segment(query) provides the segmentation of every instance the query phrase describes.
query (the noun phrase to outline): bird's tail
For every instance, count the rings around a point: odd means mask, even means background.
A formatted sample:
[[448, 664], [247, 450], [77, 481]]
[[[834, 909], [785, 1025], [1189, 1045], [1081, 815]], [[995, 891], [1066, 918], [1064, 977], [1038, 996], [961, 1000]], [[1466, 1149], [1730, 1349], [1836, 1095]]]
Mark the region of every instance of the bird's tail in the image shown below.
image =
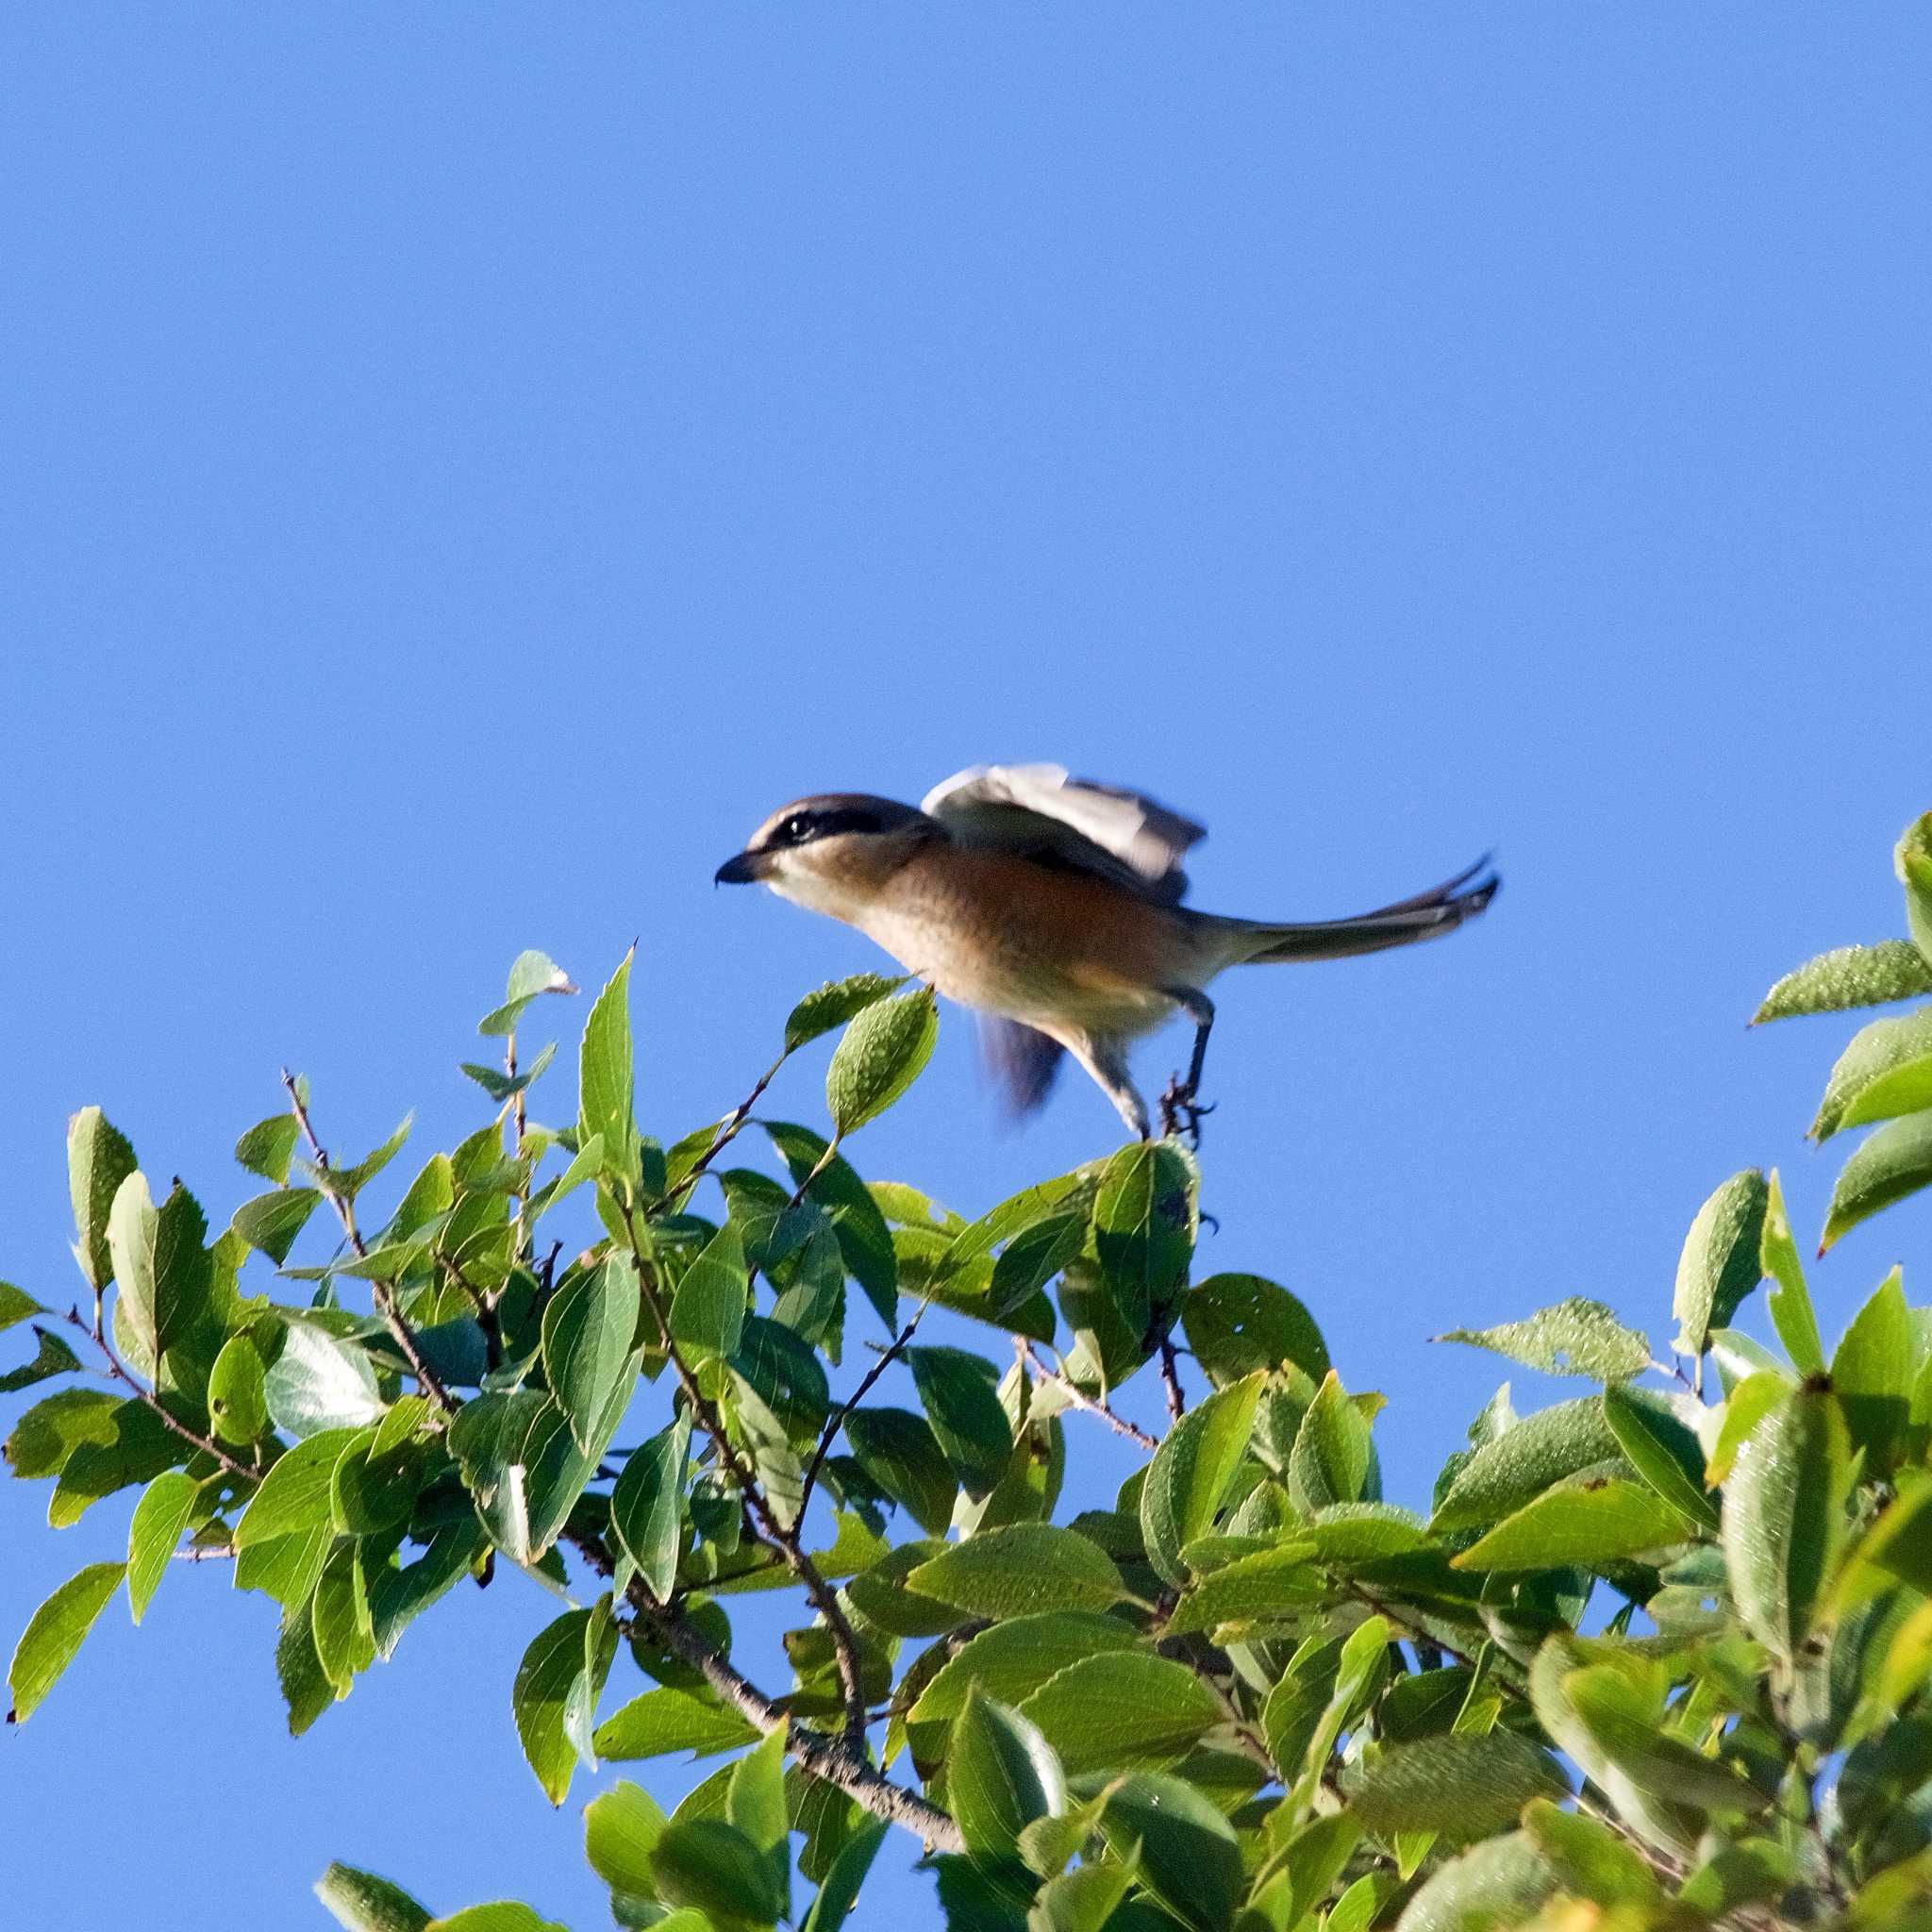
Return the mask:
[[1266, 963], [1352, 957], [1430, 939], [1453, 930], [1479, 914], [1493, 897], [1501, 882], [1487, 855], [1464, 872], [1424, 893], [1353, 917], [1312, 923], [1278, 924], [1213, 918], [1210, 923], [1225, 946], [1225, 963]]

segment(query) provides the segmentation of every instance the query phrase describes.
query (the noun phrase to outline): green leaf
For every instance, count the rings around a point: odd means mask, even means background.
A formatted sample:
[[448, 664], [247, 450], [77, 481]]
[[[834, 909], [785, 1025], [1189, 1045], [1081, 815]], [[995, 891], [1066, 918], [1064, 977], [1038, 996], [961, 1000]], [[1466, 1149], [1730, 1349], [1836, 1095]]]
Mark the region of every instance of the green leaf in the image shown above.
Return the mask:
[[1182, 1592], [1165, 1626], [1173, 1634], [1215, 1630], [1221, 1624], [1292, 1621], [1307, 1614], [1309, 1607], [1324, 1593], [1322, 1575], [1311, 1560], [1317, 1549], [1312, 1541], [1297, 1541], [1239, 1557], [1208, 1572]]
[[1871, 1134], [1853, 1154], [1839, 1176], [1830, 1203], [1820, 1252], [1831, 1246], [1849, 1229], [1895, 1202], [1932, 1183], [1932, 1108], [1890, 1123]]
[[116, 1267], [108, 1235], [112, 1207], [121, 1186], [136, 1170], [136, 1158], [128, 1140], [108, 1123], [98, 1107], [79, 1109], [69, 1121], [67, 1145], [70, 1192], [77, 1238], [73, 1251], [89, 1286], [98, 1292], [114, 1277]]
[[201, 1483], [182, 1471], [169, 1471], [155, 1478], [136, 1506], [130, 1520], [126, 1573], [130, 1611], [137, 1626], [169, 1565], [173, 1552], [192, 1512]]
[[773, 1924], [786, 1906], [766, 1852], [732, 1824], [713, 1817], [672, 1820], [659, 1835], [652, 1858], [656, 1895], [663, 1904], [694, 1907], [728, 1924], [745, 1922], [760, 1927]]
[[799, 1001], [787, 1020], [784, 1036], [784, 1050], [787, 1056], [826, 1033], [845, 1024], [859, 1013], [882, 1000], [905, 983], [905, 975], [890, 977], [874, 974], [860, 974], [834, 982], [828, 982]]
[[1191, 1156], [1173, 1141], [1135, 1142], [1119, 1150], [1105, 1165], [1092, 1210], [1095, 1248], [1103, 1274], [1130, 1329], [1139, 1335], [1175, 1299], [1185, 1279], [1196, 1238], [1198, 1171]]
[[248, 1335], [231, 1335], [217, 1356], [209, 1375], [207, 1399], [213, 1433], [221, 1441], [244, 1446], [257, 1442], [269, 1429], [264, 1370], [259, 1353]]
[[1303, 1304], [1284, 1288], [1255, 1274], [1218, 1274], [1191, 1287], [1182, 1299], [1180, 1319], [1186, 1339], [1205, 1373], [1220, 1387], [1237, 1381], [1257, 1371], [1291, 1363], [1319, 1386], [1331, 1365], [1320, 1329]]
[[1777, 1283], [1767, 1299], [1772, 1321], [1800, 1374], [1821, 1373], [1824, 1368], [1823, 1348], [1802, 1266], [1792, 1238], [1777, 1173], [1770, 1174], [1761, 1246], [1761, 1269]]
[[1559, 1404], [1523, 1419], [1469, 1455], [1436, 1510], [1429, 1526], [1437, 1532], [1488, 1524], [1514, 1512], [1551, 1485], [1617, 1455], [1617, 1444], [1605, 1419], [1602, 1398], [1594, 1396]]
[[1066, 1784], [1060, 1764], [1036, 1724], [1009, 1707], [974, 1691], [971, 1692], [953, 1725], [946, 1763], [948, 1798], [971, 1857], [995, 1866], [1015, 1856], [1021, 1829], [1038, 1818], [1057, 1815], [1066, 1808]]
[[1657, 1884], [1642, 1856], [1606, 1824], [1585, 1814], [1564, 1811], [1547, 1798], [1536, 1797], [1523, 1809], [1523, 1830], [1556, 1874], [1561, 1888], [1608, 1908], [1626, 1904], [1643, 1907], [1655, 1903], [1659, 1895]]
[[1045, 1736], [1069, 1777], [1098, 1771], [1165, 1768], [1182, 1758], [1206, 1734], [1227, 1721], [1227, 1713], [1212, 1691], [1188, 1666], [1158, 1657], [1117, 1650], [1088, 1657], [1065, 1667], [1024, 1699], [1019, 1711]]
[[526, 1007], [545, 993], [575, 994], [579, 990], [558, 965], [541, 950], [527, 950], [518, 956], [509, 972], [504, 1003], [484, 1017], [478, 1024], [477, 1033], [485, 1037], [502, 1037], [514, 1032]]
[[1556, 1485], [1504, 1520], [1451, 1561], [1456, 1569], [1492, 1571], [1543, 1570], [1564, 1566], [1597, 1568], [1614, 1559], [1686, 1540], [1690, 1528], [1685, 1518], [1645, 1486], [1617, 1478], [1587, 1477]]
[[1103, 1860], [1057, 1875], [1043, 1888], [1027, 1915], [1027, 1932], [1101, 1932], [1108, 1924], [1119, 1924], [1113, 1913], [1136, 1880], [1136, 1867], [1130, 1862]]
[[1374, 1497], [1369, 1486], [1375, 1465], [1369, 1424], [1331, 1370], [1301, 1420], [1288, 1462], [1289, 1490], [1295, 1504], [1307, 1512]]
[[385, 1878], [338, 1863], [331, 1863], [314, 1888], [317, 1897], [346, 1932], [425, 1932], [431, 1915], [413, 1897]]
[[80, 1364], [77, 1357], [60, 1339], [45, 1328], [36, 1325], [34, 1332], [38, 1344], [34, 1360], [0, 1375], [0, 1394], [11, 1394], [58, 1374], [78, 1371]]
[[726, 1223], [692, 1260], [678, 1282], [669, 1313], [670, 1334], [690, 1356], [698, 1359], [734, 1354], [741, 1338], [749, 1295], [748, 1275], [741, 1239], [735, 1224]]
[[1570, 1796], [1568, 1782], [1550, 1753], [1508, 1731], [1498, 1730], [1484, 1734], [1444, 1734], [1389, 1748], [1365, 1766], [1348, 1796], [1350, 1810], [1368, 1830], [1385, 1839], [1405, 1831], [1430, 1831], [1461, 1844], [1507, 1829], [1531, 1799], [1557, 1800]]
[[1110, 1851], [1124, 1860], [1138, 1858], [1141, 1881], [1168, 1910], [1194, 1932], [1226, 1932], [1244, 1887], [1241, 1854], [1235, 1832], [1220, 1810], [1191, 1784], [1174, 1774], [1142, 1772], [1125, 1777], [1108, 1793], [1101, 1825]]
[[1046, 1217], [1017, 1233], [998, 1257], [993, 1269], [988, 1294], [990, 1310], [996, 1318], [1026, 1302], [1083, 1252], [1091, 1222], [1085, 1213], [1068, 1212]]
[[0, 1281], [0, 1333], [35, 1315], [48, 1312], [40, 1303], [11, 1283]]
[[782, 1731], [773, 1731], [732, 1767], [727, 1786], [726, 1815], [729, 1823], [765, 1854], [774, 1886], [781, 1901], [779, 1917], [791, 1918], [789, 1837], [790, 1828], [785, 1782], [786, 1737]]
[[123, 1310], [149, 1360], [158, 1362], [166, 1351], [207, 1307], [211, 1286], [211, 1260], [205, 1246], [207, 1223], [195, 1199], [176, 1183], [158, 1209], [154, 1207], [145, 1178], [136, 1171], [121, 1182], [108, 1218], [108, 1239]]
[[103, 1446], [113, 1442], [122, 1399], [103, 1390], [74, 1388], [61, 1390], [33, 1405], [19, 1418], [5, 1443], [5, 1455], [16, 1478], [32, 1479], [58, 1475], [72, 1456], [85, 1445]]
[[[432, 1921], [425, 1932], [568, 1932], [566, 1927], [543, 1918], [528, 1906], [518, 1902], [498, 1901], [470, 1907], [452, 1915]], [[664, 1921], [664, 1932], [693, 1932], [691, 1927], [675, 1927]]]
[[1723, 1497], [1723, 1543], [1733, 1599], [1750, 1632], [1788, 1663], [1795, 1658], [1811, 1626], [1818, 1602], [1841, 1540], [1849, 1458], [1843, 1421], [1830, 1393], [1807, 1388], [1792, 1392], [1743, 1441]]
[[661, 1687], [640, 1694], [598, 1726], [593, 1739], [595, 1753], [602, 1758], [616, 1760], [641, 1759], [688, 1750], [699, 1757], [734, 1749], [757, 1740], [760, 1733], [740, 1714], [709, 1695]]
[[1702, 1356], [1711, 1329], [1725, 1326], [1740, 1305], [1764, 1276], [1760, 1252], [1768, 1197], [1767, 1180], [1759, 1169], [1739, 1172], [1718, 1188], [1699, 1209], [1687, 1235], [1678, 1263], [1673, 1305], [1679, 1330], [1672, 1346], [1683, 1354]]
[[925, 1685], [907, 1716], [912, 1724], [945, 1723], [958, 1716], [974, 1686], [1001, 1703], [1017, 1706], [1058, 1672], [1104, 1653], [1130, 1650], [1138, 1641], [1132, 1627], [1118, 1619], [1088, 1612], [1065, 1611], [1014, 1617], [980, 1631], [957, 1651]]
[[1522, 1925], [1555, 1890], [1556, 1876], [1538, 1848], [1520, 1831], [1483, 1841], [1436, 1870], [1409, 1901], [1397, 1923], [1398, 1932], [1473, 1932], [1473, 1928]]
[[1820, 955], [1776, 982], [1753, 1016], [1753, 1024], [1776, 1019], [1834, 1011], [1889, 1003], [1932, 991], [1932, 963], [1907, 940], [1888, 940], [1873, 945], [1843, 947]]
[[452, 1424], [447, 1440], [460, 1462], [480, 1520], [497, 1546], [521, 1564], [533, 1565], [552, 1544], [599, 1463], [631, 1398], [627, 1377], [620, 1382], [587, 1445], [578, 1445], [561, 1410], [550, 1400], [530, 1391], [486, 1394], [467, 1404]]
[[664, 1811], [647, 1792], [630, 1781], [622, 1780], [589, 1803], [584, 1813], [586, 1860], [614, 1891], [648, 1899], [653, 1886], [651, 1857], [667, 1822]]
[[837, 1137], [841, 1141], [883, 1113], [909, 1088], [930, 1058], [938, 1034], [937, 1004], [929, 987], [866, 1006], [849, 1021], [826, 1073], [826, 1101]]
[[999, 1619], [1049, 1611], [1101, 1609], [1126, 1595], [1114, 1564], [1098, 1546], [1073, 1531], [1040, 1523], [1025, 1523], [987, 1530], [916, 1567], [906, 1579], [908, 1589], [977, 1616]]
[[297, 1163], [312, 1181], [338, 1201], [353, 1202], [362, 1190], [386, 1168], [407, 1141], [412, 1125], [412, 1116], [407, 1114], [384, 1142], [358, 1161], [324, 1166], [318, 1161]]
[[8, 1675], [13, 1698], [9, 1722], [25, 1722], [73, 1659], [107, 1603], [125, 1576], [126, 1566], [121, 1563], [95, 1563], [85, 1568], [54, 1591], [33, 1614], [14, 1652]]
[[1455, 1329], [1432, 1339], [1438, 1341], [1457, 1341], [1484, 1348], [1547, 1374], [1583, 1375], [1610, 1384], [1641, 1374], [1650, 1363], [1649, 1342], [1643, 1335], [1624, 1325], [1604, 1304], [1574, 1296], [1521, 1321], [1481, 1330]]
[[823, 1139], [809, 1129], [788, 1123], [767, 1122], [764, 1129], [782, 1156], [795, 1186], [811, 1180], [805, 1198], [822, 1208], [829, 1218], [846, 1271], [857, 1279], [883, 1323], [891, 1327], [897, 1318], [898, 1267], [891, 1232], [874, 1196], [842, 1156], [830, 1152]]
[[355, 1676], [373, 1663], [376, 1654], [360, 1545], [353, 1540], [339, 1540], [328, 1552], [310, 1603], [310, 1631], [315, 1657], [335, 1699], [347, 1696]]
[[1910, 1422], [1916, 1361], [1912, 1315], [1905, 1298], [1899, 1271], [1895, 1268], [1849, 1324], [1831, 1360], [1831, 1381], [1844, 1413], [1853, 1447], [1867, 1451], [1869, 1469], [1890, 1469]]
[[237, 1234], [280, 1267], [322, 1198], [317, 1189], [278, 1187], [240, 1205], [230, 1222]]
[[1895, 870], [1905, 891], [1907, 929], [1924, 962], [1932, 967], [1932, 812], [1926, 812], [1907, 826], [1899, 840], [1894, 854]]
[[280, 1187], [286, 1183], [291, 1156], [301, 1129], [292, 1111], [284, 1111], [267, 1117], [247, 1130], [235, 1143], [234, 1158], [242, 1166]]
[[598, 1266], [578, 1269], [568, 1276], [544, 1309], [541, 1326], [541, 1353], [545, 1376], [579, 1446], [585, 1446], [629, 1365], [631, 1342], [639, 1319], [639, 1289], [629, 1257], [614, 1255]]
[[1140, 1519], [1147, 1558], [1166, 1582], [1178, 1584], [1188, 1575], [1181, 1549], [1210, 1527], [1248, 1445], [1264, 1378], [1257, 1374], [1209, 1396], [1176, 1422], [1154, 1456], [1140, 1496]]
[[578, 1133], [581, 1141], [599, 1135], [604, 1149], [606, 1172], [627, 1178], [635, 1174], [637, 1137], [633, 1115], [634, 1066], [628, 1007], [628, 985], [633, 955], [628, 953], [591, 1008], [580, 1051]]
[[1794, 1384], [1782, 1369], [1754, 1372], [1734, 1387], [1724, 1407], [1718, 1437], [1708, 1456], [1706, 1481], [1713, 1489], [1727, 1479], [1740, 1448], [1758, 1424], [1790, 1393]]
[[1857, 1034], [1834, 1066], [1810, 1133], [1821, 1141], [1841, 1130], [1932, 1107], [1932, 1006], [1904, 1016], [1871, 1023]]
[[924, 1417], [905, 1409], [882, 1407], [851, 1410], [843, 1419], [843, 1431], [861, 1468], [885, 1494], [906, 1508], [923, 1529], [941, 1537], [949, 1524], [958, 1490], [958, 1477]]
[[307, 1322], [291, 1319], [285, 1324], [282, 1351], [264, 1375], [263, 1391], [267, 1410], [276, 1425], [298, 1436], [310, 1436], [325, 1430], [358, 1427], [380, 1419], [384, 1407], [377, 1388], [374, 1367], [366, 1351]]
[[331, 1482], [336, 1463], [356, 1437], [355, 1429], [336, 1428], [317, 1433], [297, 1443], [270, 1469], [236, 1527], [234, 1541], [238, 1549], [311, 1529], [331, 1522]]
[[482, 1088], [491, 1099], [500, 1105], [527, 1091], [550, 1065], [555, 1057], [556, 1045], [552, 1042], [547, 1044], [513, 1074], [502, 1069], [479, 1063], [459, 1062], [459, 1070]]
[[653, 1597], [661, 1603], [669, 1600], [675, 1588], [681, 1545], [684, 1477], [691, 1433], [690, 1416], [684, 1414], [631, 1453], [611, 1492], [611, 1527]]
[[824, 1877], [802, 1927], [802, 1932], [839, 1932], [858, 1901], [861, 1888], [890, 1828], [885, 1820], [868, 1817], [856, 1826], [840, 1849]]
[[516, 1674], [512, 1692], [512, 1714], [527, 1762], [553, 1806], [561, 1806], [580, 1756], [595, 1766], [585, 1745], [595, 1703], [608, 1674], [618, 1637], [607, 1607], [568, 1611], [545, 1627], [527, 1646]]
[[912, 1347], [904, 1354], [937, 1441], [968, 1495], [975, 1500], [990, 1494], [1005, 1474], [1013, 1449], [1010, 1425], [997, 1394], [992, 1368], [978, 1356], [952, 1347]]
[[1719, 1523], [1718, 1510], [1705, 1490], [1705, 1457], [1693, 1432], [1656, 1399], [1620, 1387], [1605, 1390], [1604, 1417], [1625, 1457], [1651, 1490], [1688, 1520], [1714, 1532]]

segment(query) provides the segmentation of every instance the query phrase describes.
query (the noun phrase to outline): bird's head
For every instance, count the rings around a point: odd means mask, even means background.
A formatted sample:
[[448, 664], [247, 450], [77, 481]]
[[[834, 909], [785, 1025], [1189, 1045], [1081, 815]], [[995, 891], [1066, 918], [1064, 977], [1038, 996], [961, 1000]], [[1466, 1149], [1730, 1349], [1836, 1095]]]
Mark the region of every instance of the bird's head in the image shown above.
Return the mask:
[[924, 843], [946, 836], [941, 824], [915, 807], [867, 794], [833, 792], [798, 799], [769, 815], [743, 849], [718, 869], [717, 883], [762, 882], [793, 902], [851, 922], [859, 918], [896, 871]]

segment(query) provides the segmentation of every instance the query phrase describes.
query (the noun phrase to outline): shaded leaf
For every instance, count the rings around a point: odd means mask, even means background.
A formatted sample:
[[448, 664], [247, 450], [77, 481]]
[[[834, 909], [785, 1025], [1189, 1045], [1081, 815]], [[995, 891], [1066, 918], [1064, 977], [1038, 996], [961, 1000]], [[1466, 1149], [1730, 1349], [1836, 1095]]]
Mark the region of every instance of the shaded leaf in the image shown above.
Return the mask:
[[984, 1359], [962, 1349], [936, 1347], [909, 1347], [904, 1354], [936, 1440], [968, 1495], [976, 1499], [991, 1493], [1006, 1472], [1013, 1446], [1009, 1422], [995, 1391], [993, 1371]]
[[1125, 1593], [1114, 1563], [1093, 1543], [1072, 1530], [1030, 1522], [988, 1530], [916, 1567], [906, 1579], [910, 1590], [976, 1615], [996, 1619], [1062, 1609], [1098, 1609], [1122, 1599]]
[[0, 1394], [11, 1394], [58, 1374], [76, 1372], [80, 1366], [77, 1357], [60, 1339], [45, 1328], [36, 1325], [34, 1332], [38, 1343], [36, 1355], [32, 1360], [0, 1375]]
[[845, 1416], [842, 1429], [863, 1472], [888, 1496], [906, 1508], [923, 1529], [942, 1537], [950, 1522], [958, 1485], [954, 1471], [925, 1418], [908, 1410], [882, 1407], [855, 1409]]
[[1529, 1740], [1500, 1729], [1485, 1735], [1444, 1734], [1388, 1748], [1365, 1767], [1347, 1793], [1350, 1810], [1367, 1829], [1386, 1838], [1401, 1831], [1431, 1831], [1460, 1844], [1509, 1828], [1529, 1801], [1568, 1798], [1570, 1787], [1554, 1757]]
[[1101, 1825], [1110, 1850], [1122, 1859], [1137, 1857], [1142, 1881], [1166, 1908], [1194, 1932], [1225, 1932], [1243, 1888], [1241, 1859], [1234, 1830], [1218, 1808], [1192, 1785], [1168, 1773], [1136, 1773], [1122, 1780], [1108, 1796]]
[[1718, 1509], [1704, 1489], [1705, 1457], [1691, 1430], [1658, 1401], [1623, 1388], [1606, 1389], [1603, 1413], [1624, 1456], [1654, 1492], [1690, 1521], [1714, 1531], [1718, 1525]]
[[287, 1182], [290, 1161], [301, 1129], [292, 1111], [286, 1110], [267, 1117], [247, 1130], [234, 1145], [234, 1158], [242, 1166], [280, 1187]]
[[669, 1316], [670, 1333], [685, 1351], [696, 1358], [730, 1355], [740, 1346], [749, 1296], [748, 1274], [742, 1243], [736, 1224], [727, 1222], [688, 1266], [675, 1291]]
[[1174, 1141], [1134, 1142], [1112, 1155], [1103, 1171], [1092, 1212], [1095, 1249], [1104, 1276], [1128, 1326], [1138, 1335], [1174, 1300], [1184, 1281], [1195, 1241], [1198, 1172], [1192, 1158]]
[[317, 1897], [346, 1932], [425, 1932], [431, 1915], [413, 1897], [387, 1879], [340, 1863], [331, 1863], [314, 1888]]
[[1015, 1854], [1021, 1830], [1036, 1819], [1058, 1814], [1066, 1806], [1065, 1779], [1060, 1764], [1036, 1724], [1009, 1707], [974, 1690], [971, 1691], [953, 1726], [946, 1764], [950, 1807], [973, 1858], [997, 1865]]
[[512, 1688], [512, 1709], [518, 1735], [530, 1768], [553, 1806], [562, 1804], [589, 1731], [589, 1723], [615, 1651], [617, 1633], [605, 1606], [567, 1612], [546, 1626], [528, 1645], [519, 1666]]
[[232, 1217], [231, 1225], [249, 1245], [267, 1255], [279, 1267], [285, 1261], [295, 1241], [311, 1217], [322, 1197], [315, 1188], [277, 1188], [241, 1204]]
[[681, 1544], [684, 1474], [691, 1434], [689, 1415], [683, 1415], [632, 1452], [611, 1492], [611, 1527], [649, 1591], [659, 1602], [668, 1601], [675, 1586]]
[[108, 1239], [120, 1297], [120, 1307], [149, 1360], [156, 1363], [205, 1309], [211, 1288], [211, 1261], [205, 1247], [207, 1223], [195, 1199], [176, 1183], [159, 1208], [154, 1207], [145, 1178], [137, 1172], [128, 1174], [118, 1189], [108, 1220]]
[[1226, 1722], [1227, 1712], [1203, 1680], [1185, 1665], [1126, 1651], [1110, 1651], [1068, 1665], [1026, 1697], [1019, 1711], [1046, 1737], [1069, 1777], [1102, 1770], [1159, 1769], [1177, 1761], [1208, 1732]]
[[656, 1894], [665, 1905], [691, 1907], [728, 1923], [743, 1921], [760, 1926], [773, 1924], [786, 1904], [764, 1851], [731, 1824], [716, 1818], [677, 1818], [667, 1824], [658, 1837], [652, 1857]]
[[628, 985], [633, 955], [628, 953], [591, 1007], [580, 1049], [578, 1129], [581, 1141], [597, 1135], [603, 1147], [606, 1171], [628, 1178], [635, 1173], [637, 1138], [633, 1116], [634, 1063], [628, 1007]]
[[979, 1632], [957, 1651], [926, 1683], [908, 1715], [912, 1724], [946, 1722], [959, 1714], [973, 1687], [1003, 1704], [1018, 1706], [1057, 1673], [1108, 1652], [1131, 1650], [1137, 1641], [1133, 1628], [1120, 1620], [1090, 1612], [1065, 1611], [1012, 1617]]
[[578, 1269], [569, 1275], [546, 1306], [541, 1324], [541, 1351], [545, 1376], [579, 1446], [587, 1445], [629, 1364], [631, 1342], [639, 1320], [639, 1289], [628, 1257], [613, 1256], [599, 1266]]
[[1186, 1339], [1205, 1373], [1220, 1387], [1257, 1372], [1290, 1362], [1318, 1386], [1330, 1370], [1327, 1349], [1314, 1319], [1299, 1300], [1280, 1286], [1254, 1274], [1218, 1274], [1190, 1288], [1182, 1299], [1180, 1318]]

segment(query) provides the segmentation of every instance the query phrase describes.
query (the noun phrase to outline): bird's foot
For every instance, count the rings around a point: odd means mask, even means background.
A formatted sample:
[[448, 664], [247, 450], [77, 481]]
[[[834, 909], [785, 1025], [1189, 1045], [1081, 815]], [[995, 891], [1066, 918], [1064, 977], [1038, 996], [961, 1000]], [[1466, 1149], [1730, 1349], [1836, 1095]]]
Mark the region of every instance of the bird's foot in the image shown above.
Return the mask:
[[1158, 1099], [1163, 1135], [1170, 1138], [1180, 1136], [1191, 1148], [1198, 1148], [1200, 1141], [1200, 1124], [1203, 1118], [1214, 1110], [1213, 1105], [1199, 1104], [1195, 1097], [1196, 1090], [1175, 1074]]

